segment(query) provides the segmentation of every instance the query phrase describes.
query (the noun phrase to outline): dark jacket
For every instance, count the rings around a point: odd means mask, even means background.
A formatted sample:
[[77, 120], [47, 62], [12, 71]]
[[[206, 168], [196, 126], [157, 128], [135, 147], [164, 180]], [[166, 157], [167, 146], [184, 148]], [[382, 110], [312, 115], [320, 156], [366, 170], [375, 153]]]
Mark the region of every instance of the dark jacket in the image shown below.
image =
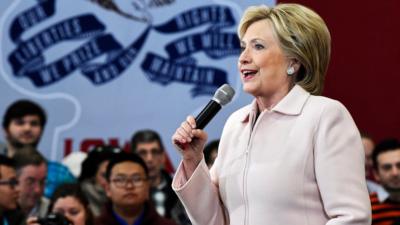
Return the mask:
[[155, 206], [157, 206], [157, 204], [159, 204], [156, 199], [155, 196], [158, 192], [160, 192], [165, 196], [165, 200], [163, 202], [162, 206], [165, 210], [165, 217], [170, 218], [171, 218], [171, 211], [175, 206], [179, 200], [176, 194], [172, 189], [171, 185], [172, 183], [172, 179], [170, 175], [164, 170], [162, 170], [161, 173], [162, 181], [160, 187], [155, 188], [151, 187], [150, 191], [151, 197]]
[[7, 211], [1, 216], [0, 217], [0, 225], [3, 225], [3, 221], [4, 217], [7, 219], [8, 223], [8, 225], [19, 225], [24, 223], [25, 222], [24, 218], [25, 218], [23, 213], [18, 209], [13, 210]]
[[[144, 214], [142, 223], [139, 225], [176, 225], [176, 223], [171, 220], [161, 217], [155, 210], [154, 206], [149, 202], [145, 204]], [[107, 203], [99, 217], [96, 218], [95, 223], [97, 225], [120, 225], [113, 214], [112, 204], [111, 203]]]
[[[151, 200], [152, 198], [153, 203], [157, 209], [161, 206], [165, 211], [165, 217], [172, 219], [176, 222], [181, 225], [190, 225], [191, 223], [186, 213], [184, 208], [180, 202], [175, 192], [173, 191], [171, 186], [172, 182], [172, 178], [167, 171], [163, 170], [161, 171], [162, 177], [162, 181], [160, 186], [156, 188], [152, 187], [150, 190]], [[156, 196], [161, 193], [162, 193], [165, 198], [163, 202], [158, 202]]]

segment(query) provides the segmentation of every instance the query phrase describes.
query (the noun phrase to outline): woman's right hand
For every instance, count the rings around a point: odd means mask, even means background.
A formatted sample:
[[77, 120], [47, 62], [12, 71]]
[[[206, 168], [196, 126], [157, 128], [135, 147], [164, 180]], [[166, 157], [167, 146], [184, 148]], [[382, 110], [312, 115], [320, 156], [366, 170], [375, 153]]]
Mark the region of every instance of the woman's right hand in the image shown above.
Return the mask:
[[202, 159], [203, 157], [203, 151], [205, 144], [207, 140], [207, 134], [204, 130], [196, 129], [196, 124], [194, 116], [188, 116], [186, 121], [182, 122], [180, 127], [177, 129], [172, 137], [172, 141], [176, 149], [179, 151], [182, 156], [182, 160], [184, 165], [187, 172], [193, 172]]
[[27, 225], [39, 225], [41, 224], [37, 223], [38, 218], [36, 217], [31, 217], [33, 216], [29, 217], [28, 218], [26, 222]]

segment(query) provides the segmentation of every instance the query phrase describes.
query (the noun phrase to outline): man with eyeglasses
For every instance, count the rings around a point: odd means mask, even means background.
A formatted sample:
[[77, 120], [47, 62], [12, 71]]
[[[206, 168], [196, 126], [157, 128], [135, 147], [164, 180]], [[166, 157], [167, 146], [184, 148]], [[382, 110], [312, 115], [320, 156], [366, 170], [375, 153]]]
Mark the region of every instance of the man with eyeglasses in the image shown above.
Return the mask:
[[153, 205], [149, 199], [149, 191], [150, 187], [149, 180], [149, 172], [144, 161], [138, 156], [132, 153], [121, 153], [114, 156], [110, 161], [107, 167], [106, 172], [107, 185], [106, 186], [106, 193], [111, 201], [103, 210], [101, 214], [96, 220], [95, 224], [98, 225], [175, 225], [175, 223], [167, 219], [160, 216], [156, 211]]
[[157, 212], [161, 215], [172, 219], [180, 225], [187, 225], [191, 224], [186, 214], [184, 209], [175, 193], [171, 187], [172, 179], [169, 173], [164, 168], [166, 157], [165, 149], [159, 134], [152, 130], [139, 130], [132, 136], [131, 143], [131, 148], [133, 152], [138, 154], [145, 162], [149, 170], [149, 176], [151, 188], [150, 191], [150, 196], [156, 208]]
[[0, 155], [0, 225], [15, 225], [20, 224], [21, 220], [20, 216], [16, 216], [17, 201], [18, 195], [18, 191], [16, 187], [18, 183], [16, 177], [16, 173], [14, 167], [15, 164], [13, 160], [5, 156]]
[[372, 158], [375, 178], [384, 188], [385, 192], [378, 192], [370, 194], [372, 210], [372, 225], [400, 224], [400, 142], [396, 139], [388, 139], [379, 143], [375, 148], [372, 154]]
[[16, 167], [17, 178], [19, 183], [18, 188], [20, 192], [19, 193], [18, 203], [22, 212], [23, 212], [25, 217], [31, 216], [40, 217], [44, 217], [47, 213], [49, 203], [48, 199], [44, 197], [44, 193], [47, 171], [47, 161], [36, 149], [31, 147], [27, 147], [18, 151], [13, 158], [16, 164], [15, 169]]

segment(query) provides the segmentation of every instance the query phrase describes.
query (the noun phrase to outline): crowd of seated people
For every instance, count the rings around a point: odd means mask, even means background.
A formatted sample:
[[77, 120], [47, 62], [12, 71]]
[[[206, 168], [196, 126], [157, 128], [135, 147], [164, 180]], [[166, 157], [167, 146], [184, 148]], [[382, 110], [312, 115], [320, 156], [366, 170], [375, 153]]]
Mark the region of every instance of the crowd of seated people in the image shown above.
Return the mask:
[[[6, 110], [2, 121], [5, 144], [0, 150], [0, 225], [46, 224], [46, 220], [62, 218], [74, 225], [89, 224], [141, 224], [172, 224], [182, 225], [191, 224], [184, 210], [177, 197], [171, 188], [171, 175], [163, 169], [166, 155], [160, 136], [154, 131], [148, 130], [139, 131], [133, 135], [133, 150], [125, 153], [119, 146], [96, 146], [86, 154], [79, 154], [79, 160], [73, 160], [76, 168], [69, 168], [61, 163], [47, 160], [37, 148], [44, 131], [47, 119], [46, 111], [38, 104], [30, 100], [18, 100], [10, 105]], [[128, 164], [131, 159], [127, 171], [122, 165]]]
[[[157, 224], [186, 225], [191, 224], [183, 206], [171, 187], [172, 175], [164, 168], [167, 156], [165, 148], [159, 134], [153, 130], [139, 130], [132, 135], [130, 151], [123, 150], [117, 146], [100, 145], [95, 147], [88, 152], [79, 156], [79, 160], [75, 162], [74, 174], [70, 172], [69, 168], [61, 163], [47, 160], [37, 149], [47, 120], [46, 114], [42, 107], [30, 100], [19, 100], [8, 107], [3, 118], [3, 127], [6, 143], [0, 150], [0, 225], [33, 225], [46, 224], [47, 220], [56, 219], [68, 221], [65, 223], [58, 222], [54, 224], [93, 225]], [[362, 133], [361, 136], [365, 151], [365, 165], [367, 186], [370, 193], [372, 209], [372, 225], [400, 224], [400, 141], [396, 139], [387, 139], [376, 144], [369, 134]], [[218, 140], [211, 140], [205, 148], [204, 157], [210, 169], [218, 153]]]

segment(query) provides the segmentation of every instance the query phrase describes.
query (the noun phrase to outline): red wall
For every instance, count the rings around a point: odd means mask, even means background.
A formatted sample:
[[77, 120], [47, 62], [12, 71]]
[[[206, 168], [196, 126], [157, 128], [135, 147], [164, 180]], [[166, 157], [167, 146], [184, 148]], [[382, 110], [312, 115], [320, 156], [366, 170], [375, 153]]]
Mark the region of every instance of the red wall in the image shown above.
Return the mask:
[[297, 1], [279, 1], [283, 2], [296, 2], [312, 8], [320, 14], [327, 24], [330, 30], [332, 38], [332, 56], [325, 84], [324, 95], [341, 101], [349, 110], [361, 131], [367, 132], [377, 141], [390, 137], [400, 138], [400, 34], [400, 1], [396, 0], [372, 1], [355, 0], [349, 1], [295, 0]]

